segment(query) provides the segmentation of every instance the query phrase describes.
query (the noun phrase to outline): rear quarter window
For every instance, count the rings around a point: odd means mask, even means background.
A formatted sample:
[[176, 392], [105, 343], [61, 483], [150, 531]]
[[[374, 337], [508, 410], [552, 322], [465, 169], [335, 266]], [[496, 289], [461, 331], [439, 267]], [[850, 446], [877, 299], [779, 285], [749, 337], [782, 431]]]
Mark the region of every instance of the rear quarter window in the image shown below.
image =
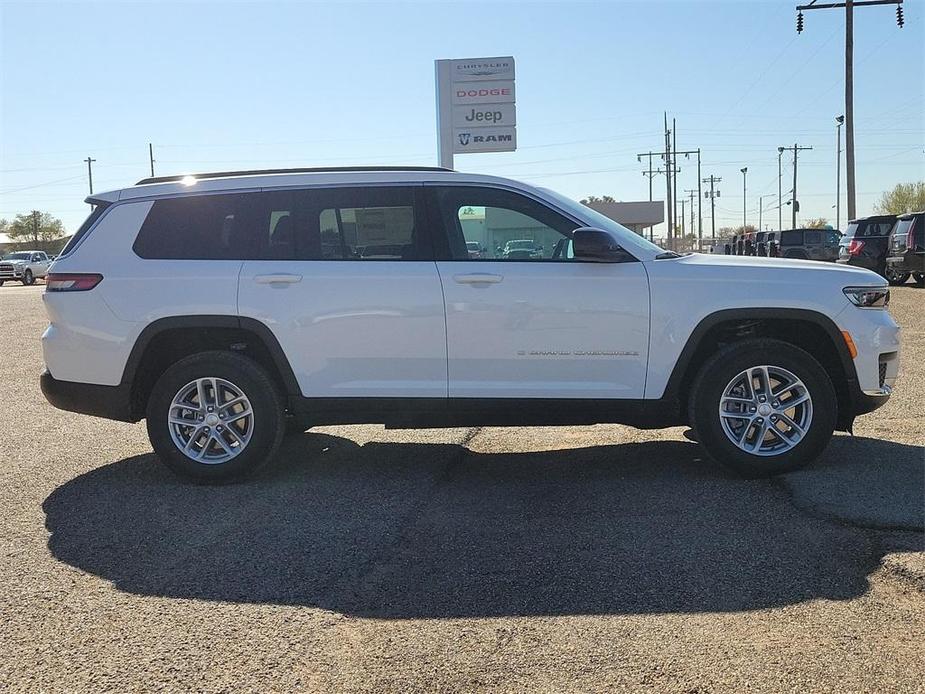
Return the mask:
[[135, 253], [144, 259], [191, 259], [214, 260], [224, 259], [243, 260], [253, 256], [254, 235], [248, 232], [248, 224], [243, 221], [253, 194], [223, 194], [219, 195], [201, 195], [164, 199], [155, 201], [140, 230], [133, 246]]
[[102, 216], [111, 205], [108, 203], [99, 203], [94, 206], [90, 214], [74, 234], [68, 241], [58, 256], [63, 256], [73, 250], [90, 229]]
[[800, 230], [791, 230], [789, 231], [782, 231], [781, 234], [780, 241], [781, 245], [803, 245], [803, 232]]

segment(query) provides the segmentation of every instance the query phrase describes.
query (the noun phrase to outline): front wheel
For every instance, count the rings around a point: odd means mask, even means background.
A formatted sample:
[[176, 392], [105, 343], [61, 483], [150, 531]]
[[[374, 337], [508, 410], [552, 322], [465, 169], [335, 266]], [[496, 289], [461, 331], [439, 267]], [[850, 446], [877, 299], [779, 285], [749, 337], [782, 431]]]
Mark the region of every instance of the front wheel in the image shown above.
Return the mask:
[[166, 370], [154, 386], [146, 408], [147, 428], [152, 445], [159, 458], [175, 473], [201, 481], [223, 482], [249, 475], [272, 457], [279, 446], [285, 429], [283, 400], [268, 373], [251, 359], [230, 352], [210, 351], [184, 358]]
[[837, 404], [834, 388], [826, 371], [811, 355], [795, 346], [778, 340], [758, 339], [733, 344], [719, 351], [701, 369], [692, 386], [689, 404], [690, 421], [700, 441], [711, 457], [732, 470], [747, 477], [768, 476], [796, 470], [810, 463], [820, 455], [830, 440], [835, 427]]
[[885, 277], [890, 285], [897, 286], [904, 284], [909, 278], [911, 273], [902, 273], [897, 271], [890, 266], [887, 266], [885, 272]]
[[31, 270], [26, 269], [23, 276], [22, 281], [23, 286], [29, 286], [35, 283], [35, 279]]
[[925, 285], [925, 273], [915, 272], [917, 273], [913, 273], [914, 279], [917, 285]]

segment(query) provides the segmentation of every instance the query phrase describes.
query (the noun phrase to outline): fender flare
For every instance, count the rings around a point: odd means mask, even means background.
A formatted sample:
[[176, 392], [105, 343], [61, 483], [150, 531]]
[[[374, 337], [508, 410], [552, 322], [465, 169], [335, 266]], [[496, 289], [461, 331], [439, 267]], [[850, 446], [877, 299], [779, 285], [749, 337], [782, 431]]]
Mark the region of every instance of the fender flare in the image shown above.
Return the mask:
[[738, 308], [721, 310], [709, 314], [700, 321], [691, 333], [675, 364], [667, 382], [663, 398], [678, 396], [685, 376], [695, 353], [704, 336], [718, 324], [730, 321], [771, 319], [782, 320], [794, 320], [812, 323], [822, 328], [832, 341], [840, 360], [850, 393], [857, 388], [856, 373], [852, 359], [840, 331], [831, 318], [817, 311], [807, 309], [785, 308]]
[[256, 319], [229, 315], [186, 315], [162, 318], [151, 322], [140, 333], [126, 362], [121, 380], [121, 384], [132, 384], [143, 356], [154, 337], [168, 330], [187, 328], [205, 329], [210, 328], [229, 328], [245, 330], [254, 334], [265, 346], [278, 370], [289, 395], [300, 395], [301, 392], [290, 363], [276, 337], [266, 324]]

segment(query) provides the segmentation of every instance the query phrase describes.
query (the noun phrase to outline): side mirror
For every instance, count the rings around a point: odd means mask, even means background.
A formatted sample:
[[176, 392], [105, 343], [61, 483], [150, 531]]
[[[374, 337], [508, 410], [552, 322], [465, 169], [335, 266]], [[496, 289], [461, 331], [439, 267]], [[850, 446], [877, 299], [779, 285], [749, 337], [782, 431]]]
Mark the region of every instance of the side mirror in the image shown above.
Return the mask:
[[630, 261], [635, 259], [621, 247], [610, 233], [593, 227], [581, 227], [573, 231], [572, 241], [573, 245], [573, 254], [576, 259], [584, 261], [613, 263]]

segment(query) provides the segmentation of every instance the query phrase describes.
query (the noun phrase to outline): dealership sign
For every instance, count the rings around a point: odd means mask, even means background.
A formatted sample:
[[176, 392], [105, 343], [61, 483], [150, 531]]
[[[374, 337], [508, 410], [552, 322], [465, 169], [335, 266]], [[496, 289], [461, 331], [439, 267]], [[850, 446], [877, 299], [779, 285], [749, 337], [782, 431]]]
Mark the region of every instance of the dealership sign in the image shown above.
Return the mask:
[[438, 144], [440, 165], [453, 168], [453, 153], [515, 151], [516, 145], [515, 74], [513, 57], [488, 58], [436, 61]]

